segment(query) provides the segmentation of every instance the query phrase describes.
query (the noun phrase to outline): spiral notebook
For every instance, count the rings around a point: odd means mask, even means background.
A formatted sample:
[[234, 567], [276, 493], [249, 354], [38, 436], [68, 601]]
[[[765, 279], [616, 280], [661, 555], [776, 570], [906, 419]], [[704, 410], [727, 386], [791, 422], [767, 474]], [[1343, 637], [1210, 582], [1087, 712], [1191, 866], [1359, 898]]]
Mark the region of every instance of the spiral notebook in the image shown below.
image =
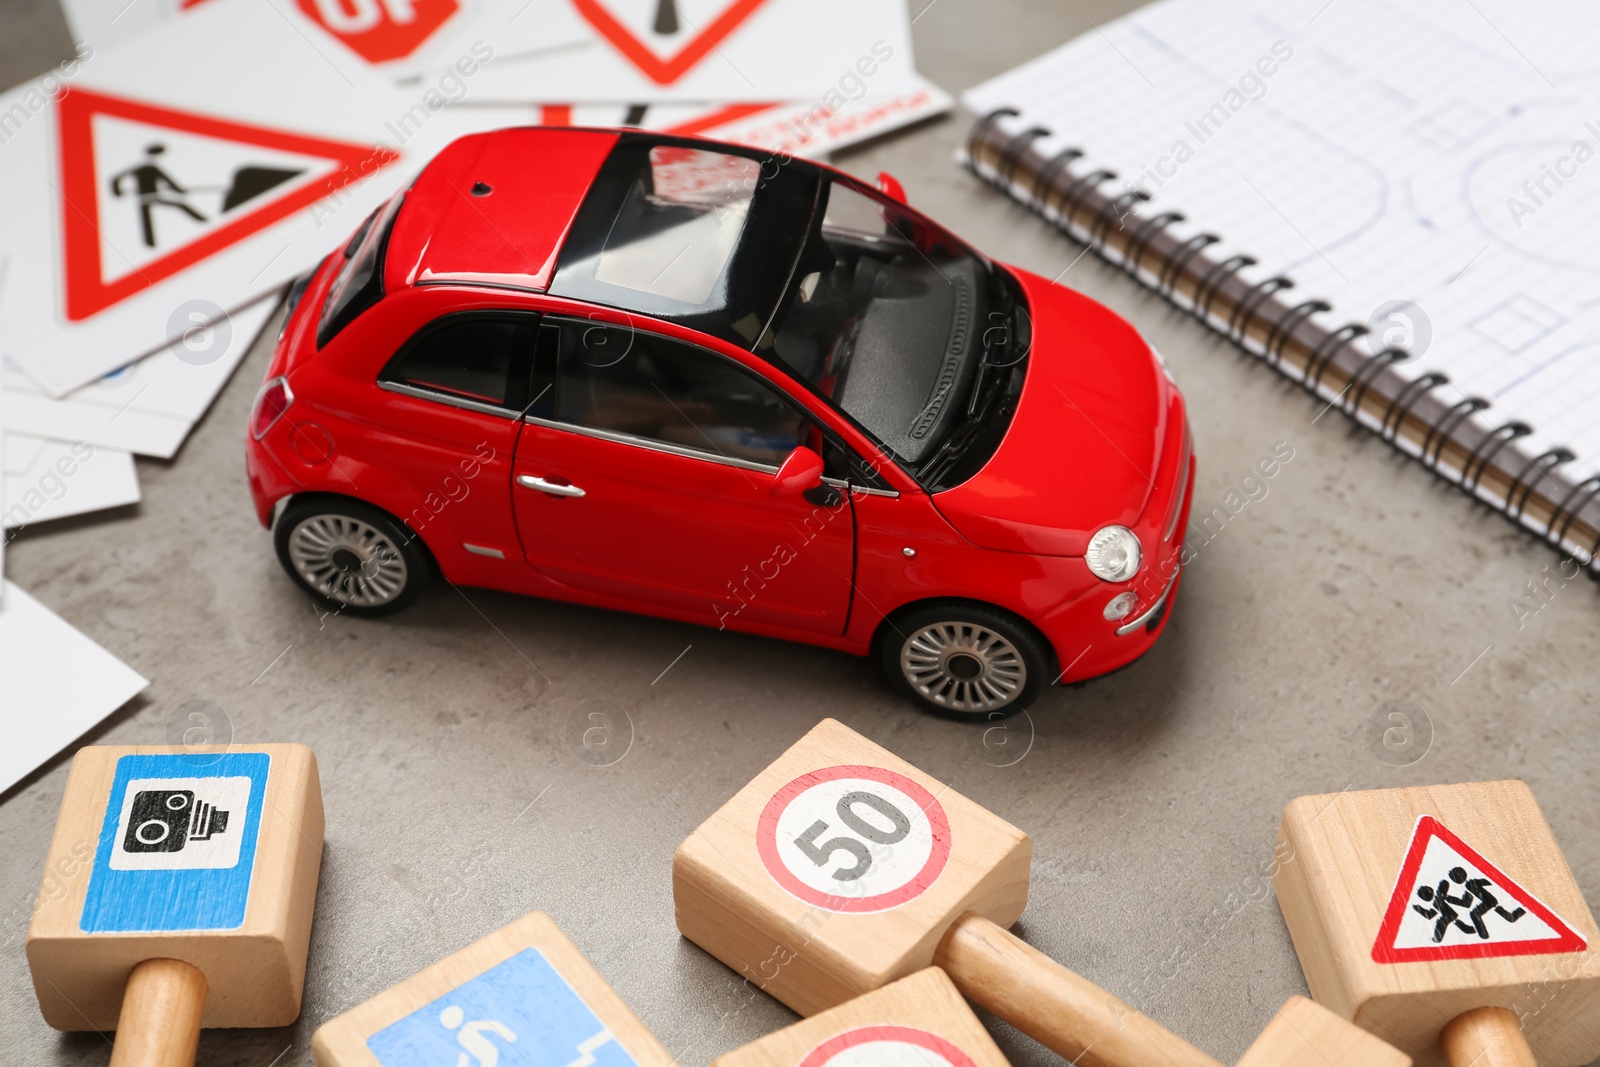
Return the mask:
[[1584, 0], [1545, 0], [1536, 6], [1448, 0], [1164, 0], [1105, 26], [963, 95], [979, 119], [962, 155], [968, 167], [1104, 258], [1394, 446], [1595, 572], [1600, 527], [1600, 23]]

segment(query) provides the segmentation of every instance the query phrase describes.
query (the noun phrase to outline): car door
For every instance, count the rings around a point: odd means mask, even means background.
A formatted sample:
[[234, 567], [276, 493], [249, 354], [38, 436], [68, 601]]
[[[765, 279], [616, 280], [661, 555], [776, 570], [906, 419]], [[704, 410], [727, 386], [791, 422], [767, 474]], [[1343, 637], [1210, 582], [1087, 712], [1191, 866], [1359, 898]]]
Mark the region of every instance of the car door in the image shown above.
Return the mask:
[[805, 495], [774, 496], [774, 475], [798, 444], [818, 443], [816, 427], [793, 401], [735, 361], [696, 345], [644, 331], [547, 315], [541, 334], [534, 392], [540, 395], [522, 427], [514, 463], [513, 509], [528, 562], [549, 577], [574, 588], [738, 628], [774, 627], [828, 635], [843, 633], [850, 605], [854, 532], [849, 495], [824, 486]]

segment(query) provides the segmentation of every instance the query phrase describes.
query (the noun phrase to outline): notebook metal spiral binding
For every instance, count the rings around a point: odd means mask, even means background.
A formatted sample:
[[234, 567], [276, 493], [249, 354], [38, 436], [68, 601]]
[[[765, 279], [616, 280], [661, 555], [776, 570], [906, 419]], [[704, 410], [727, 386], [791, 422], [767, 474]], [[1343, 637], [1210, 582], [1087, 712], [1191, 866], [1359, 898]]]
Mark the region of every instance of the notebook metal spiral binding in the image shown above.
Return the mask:
[[[1368, 326], [1354, 321], [1328, 330], [1310, 349], [1304, 368], [1295, 373], [1283, 364], [1284, 351], [1306, 323], [1334, 308], [1324, 300], [1306, 299], [1280, 314], [1257, 345], [1250, 334], [1264, 308], [1296, 283], [1278, 275], [1253, 284], [1236, 301], [1221, 329], [1212, 319], [1216, 301], [1240, 271], [1257, 264], [1256, 258], [1240, 253], [1206, 267], [1186, 300], [1177, 291], [1194, 261], [1223, 238], [1205, 231], [1173, 243], [1150, 272], [1144, 264], [1157, 240], [1187, 216], [1176, 210], [1145, 216], [1138, 210], [1151, 196], [1137, 187], [1109, 196], [1098, 189], [1118, 173], [1101, 167], [1076, 177], [1068, 168], [1087, 154], [1080, 146], [1066, 146], [1040, 164], [1024, 186], [1017, 181], [1030, 150], [1053, 131], [1038, 125], [1004, 137], [994, 167], [980, 163], [1002, 120], [1021, 116], [1015, 108], [999, 108], [978, 119], [966, 141], [965, 165], [972, 174], [1020, 201], [1109, 264], [1150, 287], [1169, 304], [1224, 334], [1236, 345], [1299, 382], [1307, 392], [1336, 406], [1351, 420], [1373, 429], [1386, 444], [1420, 461], [1425, 468], [1527, 529], [1523, 514], [1538, 485], [1557, 468], [1577, 458], [1569, 448], [1555, 447], [1523, 463], [1502, 498], [1489, 499], [1478, 491], [1484, 475], [1504, 448], [1534, 432], [1525, 422], [1509, 421], [1483, 435], [1457, 470], [1447, 469], [1441, 461], [1457, 430], [1471, 417], [1493, 407], [1489, 400], [1469, 395], [1445, 408], [1428, 424], [1420, 447], [1404, 442], [1400, 432], [1424, 397], [1451, 380], [1443, 372], [1429, 371], [1401, 386], [1378, 417], [1362, 406], [1383, 371], [1411, 359], [1408, 350], [1390, 346], [1363, 355], [1340, 394], [1325, 398], [1323, 380], [1341, 352], [1370, 333]], [[1537, 535], [1559, 551], [1586, 508], [1600, 498], [1600, 474], [1567, 489]], [[1600, 534], [1573, 555], [1599, 581]], [[1127, 235], [1118, 248], [1111, 243], [1111, 231], [1120, 225]], [[1087, 208], [1089, 223], [1078, 218]]]

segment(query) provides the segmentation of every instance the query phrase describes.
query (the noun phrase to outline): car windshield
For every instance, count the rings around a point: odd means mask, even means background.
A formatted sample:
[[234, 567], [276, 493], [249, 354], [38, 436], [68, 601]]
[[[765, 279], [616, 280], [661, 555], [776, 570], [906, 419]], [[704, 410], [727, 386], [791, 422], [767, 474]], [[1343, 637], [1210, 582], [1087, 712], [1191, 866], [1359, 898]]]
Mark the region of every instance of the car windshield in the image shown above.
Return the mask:
[[798, 258], [793, 282], [756, 351], [778, 358], [867, 430], [908, 468], [918, 472], [937, 457], [962, 426], [988, 415], [984, 362], [1018, 366], [1021, 359], [1008, 357], [1010, 332], [1006, 327], [1014, 299], [1001, 275], [954, 236], [890, 200], [843, 180], [824, 180], [808, 238]]
[[620, 139], [581, 207], [563, 247], [550, 293], [675, 321], [746, 348], [785, 368], [855, 422], [926, 486], [939, 488], [980, 467], [1002, 436], [1027, 361], [1020, 298], [1013, 281], [944, 229], [894, 201], [807, 163], [737, 148], [627, 134]]

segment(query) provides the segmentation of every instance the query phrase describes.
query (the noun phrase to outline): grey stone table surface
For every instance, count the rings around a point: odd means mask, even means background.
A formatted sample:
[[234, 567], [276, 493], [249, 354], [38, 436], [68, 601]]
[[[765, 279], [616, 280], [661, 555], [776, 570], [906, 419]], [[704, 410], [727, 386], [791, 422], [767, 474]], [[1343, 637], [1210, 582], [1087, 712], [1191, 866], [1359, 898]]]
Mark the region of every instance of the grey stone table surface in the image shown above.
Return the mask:
[[[841, 157], [860, 174], [895, 173], [914, 202], [990, 253], [1077, 287], [1131, 319], [1163, 349], [1190, 402], [1200, 460], [1195, 512], [1216, 507], [1280, 441], [1294, 456], [1218, 534], [1199, 546], [1164, 640], [1131, 669], [1081, 688], [1051, 690], [1014, 730], [1008, 758], [985, 750], [975, 729], [928, 718], [895, 697], [867, 661], [814, 648], [476, 590], [433, 589], [416, 609], [387, 621], [321, 618], [281, 573], [249, 504], [241, 458], [242, 427], [266, 357], [255, 351], [174, 462], [139, 461], [144, 502], [117, 513], [25, 531], [8, 550], [8, 576], [154, 680], [147, 691], [83, 740], [157, 744], [184, 703], [208, 700], [227, 714], [236, 740], [302, 740], [319, 755], [328, 829], [302, 1018], [286, 1030], [206, 1032], [199, 1062], [244, 1067], [309, 1063], [309, 1037], [320, 1023], [531, 909], [549, 911], [681, 1062], [695, 1066], [795, 1019], [675, 932], [669, 874], [672, 849], [729, 795], [825, 714], [839, 718], [1034, 835], [1032, 897], [1019, 929], [1028, 940], [1226, 1062], [1236, 1059], [1285, 998], [1306, 988], [1271, 890], [1260, 879], [1284, 804], [1301, 793], [1519, 776], [1533, 786], [1587, 898], [1600, 902], [1595, 725], [1600, 604], [1587, 581], [1560, 590], [1530, 619], [1510, 607], [1557, 557], [1318, 404], [967, 176], [951, 157], [971, 118], [957, 114]], [[0, 799], [0, 1063], [105, 1064], [107, 1037], [52, 1032], [39, 1017], [23, 953], [24, 931], [68, 769], [64, 753]], [[914, 24], [921, 68], [957, 92], [1138, 5], [1117, 0], [934, 0]], [[54, 0], [0, 2], [0, 84], [19, 83], [70, 54], [71, 42]], [[1432, 720], [1432, 748], [1409, 767], [1380, 760], [1368, 746], [1368, 720], [1389, 700], [1413, 701]], [[589, 766], [569, 749], [570, 724], [595, 705], [624, 711], [632, 747], [612, 766]], [[1017, 1064], [1060, 1062], [1001, 1023], [989, 1022]]]

